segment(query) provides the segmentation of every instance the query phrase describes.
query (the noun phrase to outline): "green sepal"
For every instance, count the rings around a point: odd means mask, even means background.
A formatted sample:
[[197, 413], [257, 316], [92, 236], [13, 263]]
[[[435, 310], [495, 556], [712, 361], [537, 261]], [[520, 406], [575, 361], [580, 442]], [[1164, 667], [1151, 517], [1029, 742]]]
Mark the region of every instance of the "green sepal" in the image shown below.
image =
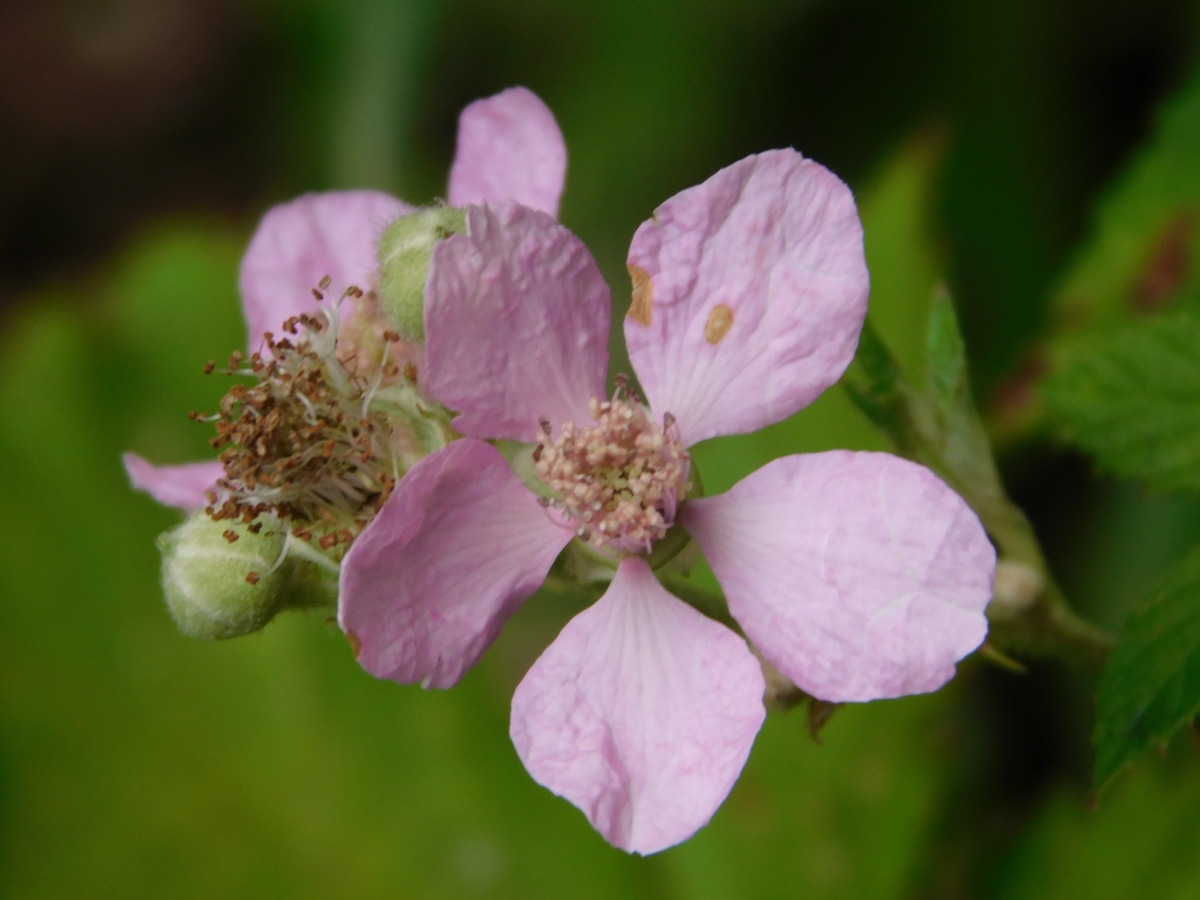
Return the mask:
[[[261, 516], [262, 528], [257, 534], [241, 523], [217, 522], [203, 512], [196, 512], [178, 527], [161, 535], [157, 542], [162, 554], [162, 584], [167, 605], [179, 629], [188, 636], [209, 640], [237, 637], [260, 630], [284, 609], [326, 606], [336, 602], [336, 564], [324, 558], [314, 558], [315, 551], [290, 539], [280, 521]], [[237, 536], [232, 542], [225, 534]]]
[[491, 442], [501, 454], [510, 467], [526, 487], [537, 497], [555, 500], [559, 498], [559, 494], [543, 481], [536, 471], [536, 461], [533, 454], [539, 445], [532, 442], [522, 442], [505, 439], [498, 439]]
[[421, 210], [400, 218], [390, 224], [381, 235], [377, 249], [379, 268], [379, 296], [384, 312], [402, 336], [419, 345], [424, 342], [423, 312], [425, 287], [432, 253], [437, 242], [453, 234], [466, 232], [465, 211], [456, 207], [439, 206]]

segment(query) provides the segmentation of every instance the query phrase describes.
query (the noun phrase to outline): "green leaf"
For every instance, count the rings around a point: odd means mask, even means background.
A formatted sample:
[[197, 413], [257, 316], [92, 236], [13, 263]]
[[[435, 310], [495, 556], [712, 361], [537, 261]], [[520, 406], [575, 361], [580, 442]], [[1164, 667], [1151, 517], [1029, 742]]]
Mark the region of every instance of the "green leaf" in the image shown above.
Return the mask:
[[1071, 352], [1071, 344], [1079, 335], [1138, 321], [1148, 313], [1200, 304], [1200, 174], [1200, 72], [1197, 68], [1186, 85], [1162, 107], [1153, 134], [1096, 205], [1088, 235], [1066, 267], [1050, 301], [1048, 328], [1045, 342], [1027, 357], [1027, 362], [998, 393], [988, 421], [994, 436], [1011, 441], [1047, 425], [1040, 392], [1029, 389], [1047, 374], [1058, 370]]
[[1096, 746], [1094, 783], [1101, 787], [1148, 746], [1166, 741], [1172, 734], [1200, 712], [1200, 548], [1180, 563], [1148, 600], [1134, 610], [1120, 634], [1102, 678], [1098, 696], [1094, 739]]
[[1200, 210], [1200, 70], [1195, 71], [1187, 84], [1163, 107], [1154, 134], [1097, 206], [1091, 236], [1071, 265], [1057, 292], [1056, 312], [1064, 324], [1085, 321], [1119, 320], [1135, 312], [1159, 309], [1186, 293], [1193, 296], [1200, 285], [1194, 266], [1189, 264], [1200, 247], [1200, 234], [1196, 227]]
[[1150, 486], [1165, 489], [1200, 489], [1200, 315], [1184, 311], [1076, 339], [1064, 355], [1062, 367], [1043, 387], [1052, 415], [1065, 426], [1071, 437], [1094, 457], [1102, 468], [1120, 476], [1144, 479]]

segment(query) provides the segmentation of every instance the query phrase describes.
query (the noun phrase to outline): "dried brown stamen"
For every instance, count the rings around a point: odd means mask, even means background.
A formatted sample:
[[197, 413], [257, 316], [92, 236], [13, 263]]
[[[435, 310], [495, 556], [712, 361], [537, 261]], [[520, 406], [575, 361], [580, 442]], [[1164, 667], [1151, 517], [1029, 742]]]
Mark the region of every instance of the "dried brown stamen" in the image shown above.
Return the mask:
[[[221, 400], [216, 415], [191, 417], [214, 424], [217, 434], [210, 440], [225, 468], [225, 478], [218, 483], [220, 495], [210, 492], [207, 512], [214, 520], [240, 520], [255, 531], [262, 526], [254, 520], [266, 513], [301, 523], [291, 531], [298, 539], [311, 540], [312, 528], [321, 533], [319, 544], [324, 549], [350, 543], [392, 492], [400, 472], [388, 415], [370, 408], [370, 400], [390, 371], [399, 372], [385, 343], [383, 361], [361, 373], [354, 371], [357, 348], [339, 355], [337, 310], [331, 312], [323, 307], [318, 315], [301, 315], [284, 322], [282, 330], [295, 339], [263, 335], [264, 351], [253, 353], [245, 366], [241, 352], [230, 354], [228, 374], [253, 379], [249, 384], [234, 384]], [[363, 292], [351, 287], [342, 297], [360, 298]], [[320, 298], [329, 285], [326, 278], [314, 293]], [[238, 539], [235, 531], [225, 532], [230, 541]], [[204, 371], [215, 371], [212, 363]]]

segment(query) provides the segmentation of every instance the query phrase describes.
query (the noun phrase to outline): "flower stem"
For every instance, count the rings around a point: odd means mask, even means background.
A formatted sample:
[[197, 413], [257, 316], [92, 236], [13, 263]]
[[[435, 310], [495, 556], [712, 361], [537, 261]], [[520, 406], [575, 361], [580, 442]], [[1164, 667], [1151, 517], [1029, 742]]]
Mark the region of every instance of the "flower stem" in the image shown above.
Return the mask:
[[1026, 657], [1053, 657], [1084, 667], [1101, 667], [1114, 640], [1104, 631], [1080, 618], [1071, 608], [1050, 573], [1043, 552], [1027, 516], [1009, 498], [1000, 479], [992, 449], [968, 388], [964, 348], [951, 302], [943, 290], [935, 299], [929, 325], [929, 372], [926, 386], [919, 389], [907, 381], [893, 355], [867, 321], [863, 330], [854, 365], [841, 382], [857, 405], [891, 441], [897, 454], [929, 467], [958, 492], [978, 516], [998, 550], [997, 579], [988, 612], [993, 645], [1003, 651]]

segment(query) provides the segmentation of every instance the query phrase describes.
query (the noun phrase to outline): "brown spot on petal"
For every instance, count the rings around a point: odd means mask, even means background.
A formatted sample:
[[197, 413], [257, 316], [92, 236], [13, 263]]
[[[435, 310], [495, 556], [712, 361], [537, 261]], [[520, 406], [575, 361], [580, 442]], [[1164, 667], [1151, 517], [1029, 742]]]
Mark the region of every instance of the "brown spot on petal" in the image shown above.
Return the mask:
[[347, 630], [345, 635], [352, 650], [355, 659], [359, 658], [362, 648], [361, 641], [353, 631]]
[[651, 323], [652, 318], [653, 286], [650, 275], [643, 269], [635, 265], [630, 265], [628, 269], [633, 283], [631, 306], [627, 315], [640, 324], [648, 327]]
[[710, 313], [705, 328], [705, 338], [711, 344], [715, 345], [727, 334], [733, 324], [733, 310], [725, 304], [717, 304]]

